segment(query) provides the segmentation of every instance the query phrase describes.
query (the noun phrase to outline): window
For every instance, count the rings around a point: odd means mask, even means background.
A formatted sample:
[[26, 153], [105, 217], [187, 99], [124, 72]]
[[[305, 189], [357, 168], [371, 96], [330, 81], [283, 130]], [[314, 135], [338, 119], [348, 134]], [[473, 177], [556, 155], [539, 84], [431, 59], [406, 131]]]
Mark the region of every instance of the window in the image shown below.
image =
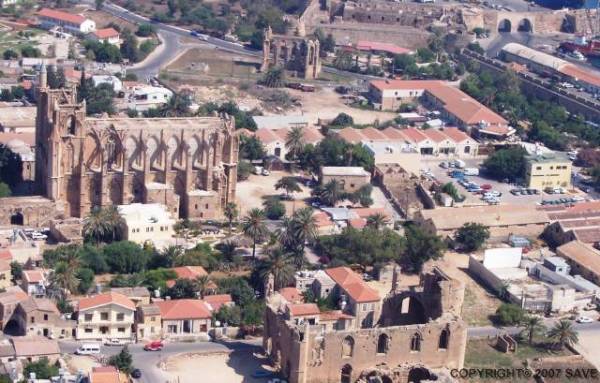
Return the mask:
[[363, 304], [362, 306], [362, 310], [363, 312], [367, 311], [368, 308], [368, 304]]
[[410, 350], [414, 352], [419, 352], [421, 349], [421, 337], [419, 333], [415, 333], [411, 339]]
[[198, 204], [195, 204], [195, 208], [197, 211], [198, 208]]
[[151, 317], [150, 320], [151, 322], [155, 322], [156, 321], [156, 317]]
[[117, 321], [123, 321], [124, 319], [124, 313], [118, 313], [116, 317], [117, 319]]
[[35, 323], [35, 317], [32, 316], [30, 319], [30, 323]]
[[536, 170], [540, 170], [543, 168], [541, 166], [537, 166], [536, 169]]
[[85, 314], [84, 319], [84, 320], [88, 322], [92, 321], [93, 317], [93, 314]]
[[85, 328], [84, 331], [86, 333], [92, 333], [93, 330], [90, 328]]
[[351, 357], [353, 354], [354, 341], [352, 337], [351, 336], [347, 336], [343, 341], [342, 346], [342, 357]]
[[123, 327], [119, 327], [118, 330], [118, 332], [123, 333], [125, 332], [125, 328]]
[[109, 318], [109, 314], [107, 312], [103, 312], [102, 314], [101, 312], [101, 320], [108, 320]]
[[48, 321], [48, 314], [44, 314], [43, 319], [44, 317], [44, 321]]
[[177, 331], [177, 326], [175, 325], [168, 325], [167, 329], [168, 333], [176, 333]]
[[209, 204], [205, 204], [205, 208], [208, 209], [209, 208]]
[[380, 354], [386, 354], [388, 350], [389, 340], [388, 336], [385, 334], [381, 334], [378, 339], [377, 349], [377, 353]]
[[448, 347], [448, 341], [450, 337], [450, 331], [447, 330], [449, 329], [443, 329], [441, 333], [440, 334], [440, 339], [438, 343], [438, 348], [441, 350], [446, 350]]

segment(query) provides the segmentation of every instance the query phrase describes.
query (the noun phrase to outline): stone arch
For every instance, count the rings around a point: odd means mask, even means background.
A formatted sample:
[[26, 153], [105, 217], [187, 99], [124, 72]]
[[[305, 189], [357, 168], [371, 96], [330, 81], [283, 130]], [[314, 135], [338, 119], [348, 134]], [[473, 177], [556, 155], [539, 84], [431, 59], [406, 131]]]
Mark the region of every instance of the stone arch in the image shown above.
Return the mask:
[[352, 357], [353, 355], [354, 343], [355, 345], [354, 339], [349, 335], [343, 339], [342, 344], [342, 357]]
[[162, 148], [162, 144], [160, 139], [154, 136], [153, 136], [148, 139], [147, 144], [147, 155], [150, 161], [150, 168], [162, 168], [164, 163], [163, 164], [164, 158], [164, 148]]
[[119, 137], [116, 134], [112, 133], [108, 135], [108, 136], [104, 145], [105, 156], [108, 170], [122, 168], [122, 148]]
[[433, 380], [438, 378], [434, 376], [425, 368], [423, 367], [415, 367], [410, 369], [408, 376], [408, 382], [415, 383], [419, 383], [422, 381]]
[[526, 32], [533, 33], [533, 24], [530, 19], [526, 18], [520, 20], [518, 24], [517, 31], [522, 32]]
[[113, 178], [110, 184], [109, 196], [111, 201], [113, 205], [118, 205], [122, 203], [122, 189], [120, 180], [117, 178]]
[[203, 145], [202, 141], [196, 134], [189, 139], [188, 144], [188, 153], [192, 162], [192, 167], [201, 163]]
[[143, 203], [144, 201], [144, 186], [143, 184], [137, 176], [133, 180], [132, 185], [132, 189], [133, 203]]
[[167, 143], [168, 153], [171, 167], [175, 167], [176, 165], [181, 166], [182, 162], [182, 146], [179, 139], [175, 136], [171, 136]]
[[446, 350], [448, 349], [448, 345], [450, 342], [450, 330], [446, 328], [441, 331], [440, 333], [440, 337], [438, 341], [438, 348], [441, 350]]
[[99, 141], [92, 134], [88, 134], [86, 138], [86, 147], [93, 147], [93, 149], [86, 160], [86, 164], [89, 169], [96, 171], [100, 171], [102, 166], [103, 152], [100, 145]]
[[421, 351], [422, 337], [420, 333], [419, 332], [415, 332], [412, 336], [410, 340], [410, 351], [415, 352], [419, 352]]
[[512, 31], [512, 24], [510, 20], [505, 18], [503, 19], [501, 19], [498, 24], [498, 32], [503, 33], [511, 33]]
[[389, 337], [385, 334], [380, 334], [378, 338], [377, 347], [377, 353], [380, 354], [385, 354], [388, 352], [389, 344]]
[[24, 225], [24, 217], [22, 212], [18, 211], [11, 215], [10, 220], [10, 224], [13, 225]]
[[351, 383], [352, 381], [352, 373], [353, 369], [351, 365], [347, 364], [341, 368], [340, 373], [340, 383]]

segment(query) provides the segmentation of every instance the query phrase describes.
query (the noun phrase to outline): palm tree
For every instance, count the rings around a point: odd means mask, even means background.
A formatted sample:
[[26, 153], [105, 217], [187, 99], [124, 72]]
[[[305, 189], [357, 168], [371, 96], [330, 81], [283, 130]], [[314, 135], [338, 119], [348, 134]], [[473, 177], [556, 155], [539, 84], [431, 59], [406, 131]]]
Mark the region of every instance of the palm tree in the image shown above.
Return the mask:
[[258, 270], [261, 280], [266, 281], [268, 280], [270, 274], [272, 274], [274, 279], [274, 285], [275, 291], [286, 286], [293, 281], [295, 271], [292, 258], [280, 248], [275, 248], [268, 252], [266, 258], [261, 263]]
[[283, 189], [285, 191], [287, 198], [290, 198], [291, 193], [295, 192], [299, 192], [302, 190], [298, 184], [298, 182], [295, 177], [285, 176], [287, 177], [283, 177], [275, 183], [275, 188], [276, 190]]
[[343, 195], [343, 190], [341, 185], [339, 181], [335, 179], [328, 182], [323, 186], [319, 192], [319, 198], [321, 201], [329, 206], [334, 206], [338, 201], [342, 199]]
[[578, 337], [577, 333], [573, 328], [571, 322], [564, 320], [560, 320], [555, 326], [548, 331], [547, 336], [550, 338], [555, 340], [555, 344], [558, 345], [559, 349], [562, 350], [566, 344], [567, 345], [572, 346], [578, 343]]
[[71, 268], [68, 263], [64, 261], [61, 261], [56, 264], [52, 273], [50, 277], [50, 285], [55, 289], [69, 293], [75, 291], [79, 284], [79, 280], [76, 276], [77, 269]]
[[104, 220], [102, 209], [98, 208], [94, 208], [86, 218], [84, 219], [83, 230], [84, 237], [90, 240], [95, 243], [99, 242], [107, 236], [108, 230], [107, 224]]
[[252, 239], [253, 242], [252, 255], [254, 261], [256, 258], [256, 245], [258, 240], [267, 233], [267, 229], [265, 223], [265, 213], [263, 210], [256, 208], [252, 208], [248, 213], [242, 220], [242, 226], [244, 234]]
[[282, 221], [281, 227], [277, 231], [276, 235], [279, 243], [284, 249], [291, 251], [296, 251], [298, 243], [294, 234], [294, 225], [295, 223], [293, 219], [287, 216], [283, 216]]
[[376, 213], [367, 217], [367, 226], [373, 227], [377, 230], [378, 230], [388, 224], [389, 224], [389, 220], [386, 215], [385, 215], [381, 213]]
[[110, 242], [116, 240], [119, 234], [119, 230], [122, 226], [123, 220], [118, 210], [118, 206], [112, 205], [111, 206], [105, 207], [102, 211], [103, 218], [107, 226], [109, 238], [108, 238]]
[[287, 149], [291, 159], [295, 160], [299, 154], [303, 151], [305, 144], [304, 136], [302, 127], [292, 127], [290, 131], [287, 133], [285, 145], [286, 149]]
[[546, 329], [540, 317], [533, 316], [529, 316], [525, 318], [523, 324], [524, 328], [524, 332], [525, 332], [528, 338], [528, 343], [532, 346], [534, 335], [542, 332]]
[[208, 292], [211, 281], [209, 276], [207, 275], [200, 275], [202, 276], [198, 276], [195, 280], [195, 284], [197, 289], [198, 294], [199, 294], [201, 299], [203, 299], [207, 292]]
[[183, 247], [179, 245], [171, 245], [162, 250], [161, 254], [164, 259], [166, 259], [166, 263], [167, 267], [171, 267], [180, 256], [183, 255], [184, 251]]
[[232, 224], [239, 214], [239, 212], [236, 204], [232, 202], [228, 202], [230, 203], [227, 203], [224, 209], [224, 215], [227, 219], [228, 221], [229, 231], [229, 235], [231, 235], [232, 231]]
[[307, 207], [296, 211], [292, 217], [293, 225], [292, 224], [294, 238], [296, 243], [299, 244], [299, 254], [297, 258], [297, 265], [300, 269], [304, 261], [304, 251], [307, 242], [311, 242], [315, 240], [317, 236], [317, 228], [316, 219], [313, 214], [312, 208]]
[[273, 67], [268, 70], [264, 75], [260, 81], [260, 84], [270, 88], [278, 88], [283, 86], [285, 81], [285, 74], [283, 68], [277, 67]]

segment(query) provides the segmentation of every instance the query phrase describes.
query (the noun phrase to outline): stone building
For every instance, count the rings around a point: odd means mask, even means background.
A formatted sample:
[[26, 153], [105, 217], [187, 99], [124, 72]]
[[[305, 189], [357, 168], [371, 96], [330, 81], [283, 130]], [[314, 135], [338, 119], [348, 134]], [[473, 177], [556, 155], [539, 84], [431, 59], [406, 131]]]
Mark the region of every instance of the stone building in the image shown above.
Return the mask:
[[261, 69], [264, 72], [268, 70], [270, 66], [280, 66], [287, 70], [296, 71], [299, 77], [307, 79], [318, 79], [321, 70], [320, 51], [320, 44], [318, 39], [304, 36], [304, 32], [299, 32], [297, 36], [291, 35], [277, 35], [273, 33], [270, 27], [264, 30], [263, 51], [263, 59]]
[[39, 188], [44, 196], [56, 202], [64, 211], [66, 216], [83, 217], [94, 207], [135, 203], [161, 203], [169, 207], [174, 216], [196, 219], [220, 217], [224, 204], [234, 200], [237, 176], [238, 138], [234, 133], [234, 120], [228, 117], [168, 118], [87, 118], [85, 102], [77, 102], [76, 88], [52, 89], [47, 88], [46, 71], [41, 67], [36, 135], [36, 176]]
[[357, 274], [344, 267], [325, 270], [337, 286], [331, 291], [339, 305], [339, 310], [321, 312], [310, 304], [291, 304], [277, 292], [270, 295], [265, 313], [263, 347], [290, 383], [343, 383], [376, 381], [394, 383], [435, 379], [436, 370], [447, 368], [462, 368], [464, 360], [468, 326], [459, 318], [463, 301], [464, 287], [460, 281], [451, 278], [434, 265], [422, 273], [419, 285], [399, 288], [399, 267], [395, 266], [386, 291], [372, 288]]

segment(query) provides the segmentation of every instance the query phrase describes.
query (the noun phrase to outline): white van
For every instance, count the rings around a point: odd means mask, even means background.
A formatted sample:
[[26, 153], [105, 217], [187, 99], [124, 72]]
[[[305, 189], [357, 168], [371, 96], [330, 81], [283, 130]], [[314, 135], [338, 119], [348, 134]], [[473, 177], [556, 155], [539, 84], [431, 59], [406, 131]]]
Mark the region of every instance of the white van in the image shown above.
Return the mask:
[[75, 354], [80, 355], [86, 355], [99, 354], [100, 352], [100, 344], [96, 343], [83, 343], [75, 352]]
[[479, 174], [479, 169], [477, 168], [465, 168], [464, 170], [464, 174], [470, 176], [478, 176]]
[[464, 161], [457, 159], [455, 161], [454, 159], [454, 164], [457, 168], [462, 169], [466, 166], [466, 163]]

